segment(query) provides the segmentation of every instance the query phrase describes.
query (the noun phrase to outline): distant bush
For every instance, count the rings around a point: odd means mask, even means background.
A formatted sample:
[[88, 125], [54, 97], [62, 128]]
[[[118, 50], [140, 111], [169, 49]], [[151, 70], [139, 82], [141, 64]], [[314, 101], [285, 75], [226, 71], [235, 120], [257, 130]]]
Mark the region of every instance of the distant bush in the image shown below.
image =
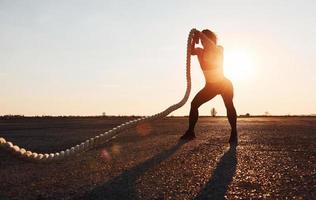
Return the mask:
[[2, 115], [4, 116], [0, 116], [2, 119], [14, 119], [23, 118], [26, 116], [22, 115]]
[[217, 112], [215, 108], [213, 107], [211, 110], [211, 116], [214, 117], [217, 115]]

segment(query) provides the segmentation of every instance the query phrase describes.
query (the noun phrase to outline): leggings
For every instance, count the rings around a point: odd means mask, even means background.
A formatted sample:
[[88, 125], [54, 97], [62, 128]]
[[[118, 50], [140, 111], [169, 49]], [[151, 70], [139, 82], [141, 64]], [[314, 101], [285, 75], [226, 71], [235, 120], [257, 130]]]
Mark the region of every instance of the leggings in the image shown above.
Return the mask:
[[237, 129], [236, 128], [236, 122], [237, 116], [235, 108], [233, 102], [233, 86], [231, 82], [231, 81], [226, 78], [222, 79], [224, 80], [218, 82], [212, 83], [206, 83], [204, 88], [198, 92], [194, 98], [191, 103], [191, 106], [189, 120], [189, 127], [188, 131], [193, 132], [194, 132], [194, 128], [196, 123], [197, 122], [199, 113], [198, 114], [198, 109], [201, 105], [215, 97], [215, 96], [219, 94], [221, 95], [225, 105], [227, 112], [227, 116], [231, 127], [232, 133], [236, 133]]

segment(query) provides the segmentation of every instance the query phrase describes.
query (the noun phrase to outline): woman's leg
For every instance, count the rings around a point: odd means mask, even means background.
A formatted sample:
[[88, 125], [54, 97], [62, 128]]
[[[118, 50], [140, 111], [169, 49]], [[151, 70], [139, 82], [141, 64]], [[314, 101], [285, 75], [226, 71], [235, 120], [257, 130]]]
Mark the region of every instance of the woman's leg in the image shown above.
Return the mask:
[[189, 127], [186, 133], [187, 134], [195, 135], [194, 134], [194, 128], [199, 116], [198, 109], [201, 105], [210, 100], [214, 97], [216, 96], [216, 92], [211, 89], [213, 88], [205, 86], [202, 90], [199, 91], [192, 101], [191, 104], [189, 119]]
[[222, 93], [221, 94], [222, 97], [227, 111], [227, 115], [231, 128], [231, 134], [229, 142], [237, 142], [237, 129], [236, 125], [237, 117], [236, 111], [233, 102], [233, 87], [231, 81], [229, 81], [228, 78], [225, 82]]

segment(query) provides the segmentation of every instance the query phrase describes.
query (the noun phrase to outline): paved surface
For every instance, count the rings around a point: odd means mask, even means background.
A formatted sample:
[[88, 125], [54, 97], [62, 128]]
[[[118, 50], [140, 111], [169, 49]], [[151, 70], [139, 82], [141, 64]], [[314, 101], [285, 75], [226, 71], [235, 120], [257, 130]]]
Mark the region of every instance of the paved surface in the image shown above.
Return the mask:
[[[240, 141], [237, 148], [230, 148], [227, 143], [229, 136], [229, 126], [226, 118], [200, 118], [197, 127], [197, 139], [188, 143], [179, 143], [178, 139], [187, 127], [187, 118], [170, 118], [145, 125], [126, 131], [109, 143], [97, 149], [87, 152], [72, 159], [49, 164], [38, 164], [22, 161], [10, 156], [5, 152], [0, 151], [0, 199], [252, 199], [316, 199], [316, 118], [309, 117], [285, 118], [271, 117], [267, 118], [239, 118], [238, 123]], [[41, 152], [57, 151], [73, 145], [127, 120], [126, 118], [66, 118], [62, 119], [40, 119], [0, 120], [0, 135], [22, 146]]]

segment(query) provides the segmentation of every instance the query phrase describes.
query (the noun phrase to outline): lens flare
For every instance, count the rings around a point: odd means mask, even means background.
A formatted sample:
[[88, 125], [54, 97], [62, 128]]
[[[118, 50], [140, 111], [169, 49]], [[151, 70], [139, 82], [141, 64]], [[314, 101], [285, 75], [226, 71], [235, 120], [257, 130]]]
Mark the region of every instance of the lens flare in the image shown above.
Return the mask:
[[111, 151], [113, 155], [119, 155], [121, 151], [121, 146], [117, 144], [115, 144], [111, 147]]
[[152, 126], [148, 123], [144, 123], [137, 125], [136, 130], [139, 135], [144, 136], [145, 136], [151, 133], [152, 129]]
[[111, 161], [112, 159], [111, 155], [110, 155], [106, 149], [102, 149], [104, 150], [101, 150], [100, 155], [101, 159], [107, 161]]

